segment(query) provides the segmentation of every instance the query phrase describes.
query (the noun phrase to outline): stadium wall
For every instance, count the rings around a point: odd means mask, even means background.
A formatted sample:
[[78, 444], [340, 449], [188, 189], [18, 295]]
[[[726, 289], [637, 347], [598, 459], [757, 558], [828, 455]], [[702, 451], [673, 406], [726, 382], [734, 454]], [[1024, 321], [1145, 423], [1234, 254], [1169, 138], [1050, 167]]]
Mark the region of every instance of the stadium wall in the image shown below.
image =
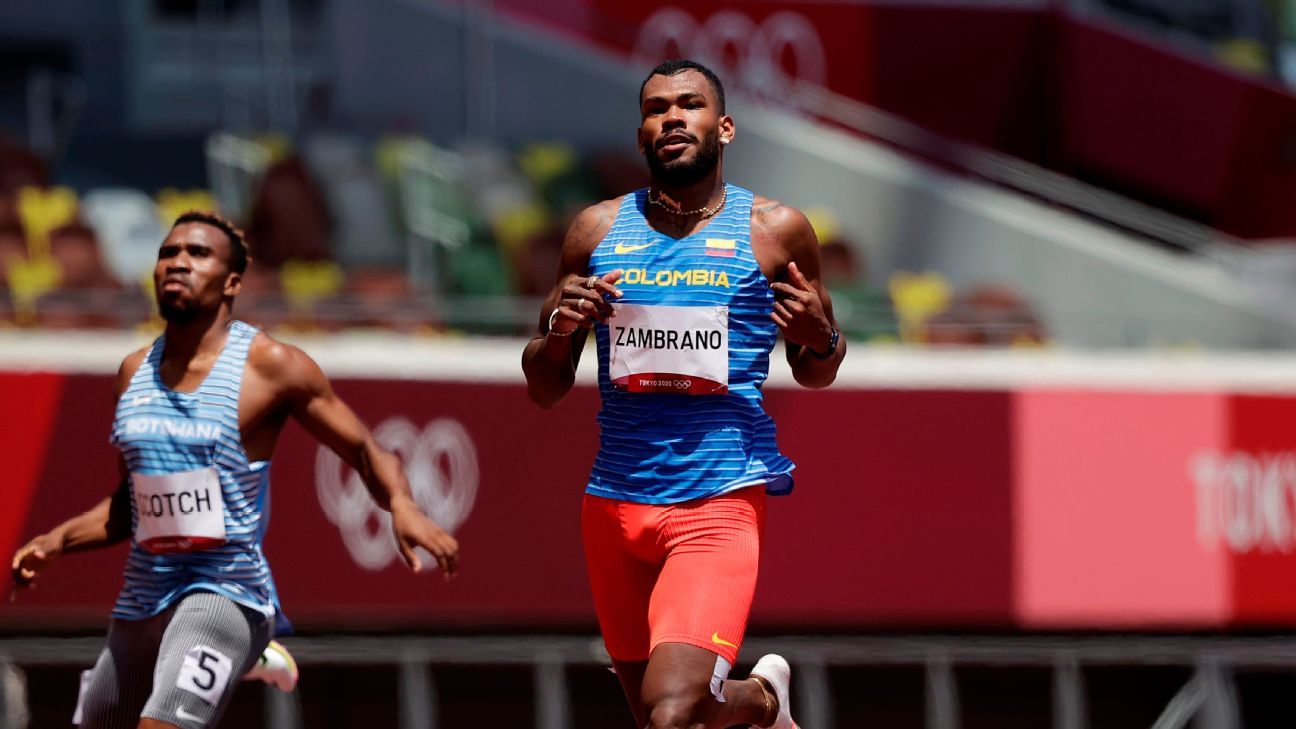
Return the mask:
[[[1291, 357], [971, 352], [922, 353], [859, 348], [834, 389], [810, 392], [794, 387], [780, 362], [766, 394], [782, 448], [798, 463], [796, 492], [772, 504], [767, 548], [753, 618], [757, 628], [876, 630], [898, 628], [1169, 630], [1287, 627], [1296, 622], [1296, 587], [1289, 579], [1296, 547], [1296, 437], [1286, 425], [1296, 413]], [[288, 614], [304, 627], [342, 629], [370, 626], [592, 629], [594, 624], [578, 539], [579, 499], [597, 442], [597, 392], [587, 372], [563, 404], [546, 413], [529, 403], [517, 363], [523, 342], [510, 340], [410, 341], [388, 337], [301, 340], [333, 376], [337, 390], [404, 460], [420, 502], [463, 541], [464, 573], [453, 583], [405, 572], [359, 480], [294, 425], [284, 433], [273, 467], [273, 524], [266, 542]], [[0, 494], [0, 547], [6, 550], [101, 498], [114, 487], [117, 457], [107, 442], [115, 359], [137, 342], [133, 337], [56, 338], [0, 338], [0, 435], [9, 460]], [[103, 624], [118, 584], [124, 547], [67, 559], [31, 594], [0, 609], [0, 626], [86, 627]]]

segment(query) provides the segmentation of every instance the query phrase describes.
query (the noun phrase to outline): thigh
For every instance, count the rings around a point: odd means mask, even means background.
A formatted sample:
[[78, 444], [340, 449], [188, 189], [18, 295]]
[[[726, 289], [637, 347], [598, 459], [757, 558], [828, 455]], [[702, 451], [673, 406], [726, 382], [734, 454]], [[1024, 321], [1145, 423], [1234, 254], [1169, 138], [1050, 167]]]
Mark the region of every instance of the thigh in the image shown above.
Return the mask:
[[92, 670], [90, 679], [78, 701], [80, 720], [79, 726], [83, 729], [134, 729], [152, 690], [154, 667], [161, 633], [160, 626], [161, 618], [151, 618], [140, 621], [115, 620], [111, 621], [106, 645]]
[[745, 631], [756, 584], [765, 510], [763, 488], [748, 488], [737, 492], [680, 506], [672, 512], [665, 527], [666, 558], [650, 601], [651, 650], [665, 643], [681, 643], [705, 649], [721, 657], [731, 666], [736, 660]]
[[620, 515], [620, 502], [586, 495], [582, 510], [582, 534], [591, 590], [600, 627], [608, 653], [615, 661], [634, 662], [647, 661], [649, 654], [648, 607], [657, 574], [657, 566], [639, 559], [630, 548]]
[[613, 662], [617, 677], [622, 687], [630, 709], [634, 717], [636, 727], [644, 727], [647, 719], [644, 706], [644, 680], [649, 661], [622, 661], [614, 659]]
[[161, 640], [153, 681], [153, 692], [140, 715], [187, 729], [200, 729], [215, 726], [227, 706], [242, 675], [251, 668], [271, 638], [272, 621], [224, 597], [212, 593], [196, 592], [184, 597], [172, 613]]

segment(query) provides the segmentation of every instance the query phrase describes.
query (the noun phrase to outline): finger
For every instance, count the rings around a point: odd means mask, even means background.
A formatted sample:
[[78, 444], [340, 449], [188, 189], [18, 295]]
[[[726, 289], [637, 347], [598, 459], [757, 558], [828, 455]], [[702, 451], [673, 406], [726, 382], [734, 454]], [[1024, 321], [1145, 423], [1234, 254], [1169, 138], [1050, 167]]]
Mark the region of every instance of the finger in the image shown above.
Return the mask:
[[579, 301], [577, 305], [577, 310], [586, 316], [599, 322], [605, 322], [614, 313], [611, 304], [596, 294], [590, 293], [595, 298], [584, 298]]
[[35, 545], [29, 542], [16, 552], [12, 561], [12, 569], [16, 571], [20, 568], [23, 562], [35, 549]]
[[457, 561], [453, 554], [442, 554], [437, 556], [438, 563], [444, 574], [447, 580], [454, 576], [457, 571]]
[[417, 574], [421, 569], [421, 561], [413, 549], [404, 540], [400, 540], [400, 550], [403, 558], [410, 569]]
[[605, 310], [610, 314], [612, 311], [612, 304], [611, 299], [619, 298], [620, 290], [610, 284], [605, 283], [599, 280], [593, 288], [586, 289], [584, 293], [586, 299], [598, 306], [600, 310]]
[[774, 305], [774, 311], [782, 320], [790, 322], [794, 318], [791, 311], [781, 302], [776, 302]]
[[[613, 285], [620, 276], [620, 271], [616, 271], [603, 277], [595, 279], [594, 285], [591, 290], [595, 291], [602, 295], [618, 298], [622, 296], [623, 292]], [[615, 275], [611, 280], [608, 279]]]
[[558, 319], [566, 319], [574, 322], [577, 326], [571, 331], [584, 327], [588, 324], [588, 317], [581, 313], [576, 309], [565, 304], [558, 309], [559, 313]]
[[771, 319], [782, 329], [786, 329], [788, 325], [787, 322], [776, 313], [771, 313]]
[[612, 305], [604, 299], [602, 294], [592, 289], [582, 286], [569, 293], [565, 293], [560, 301], [560, 306], [564, 305], [579, 311], [587, 313], [591, 310], [587, 306], [603, 307], [610, 311]]
[[558, 319], [567, 319], [576, 322], [583, 325], [587, 317], [573, 306], [564, 305], [558, 308], [559, 314]]
[[611, 316], [614, 311], [611, 302], [606, 299], [600, 294], [591, 290], [589, 293], [590, 298], [585, 299], [590, 302], [586, 311], [601, 317], [600, 321]]
[[788, 269], [789, 279], [799, 288], [806, 291], [812, 290], [810, 283], [801, 272], [799, 268], [795, 262], [789, 262]]
[[808, 291], [802, 290], [783, 282], [776, 282], [771, 284], [771, 288], [777, 293], [782, 294], [788, 298], [800, 301], [807, 298], [811, 295]]

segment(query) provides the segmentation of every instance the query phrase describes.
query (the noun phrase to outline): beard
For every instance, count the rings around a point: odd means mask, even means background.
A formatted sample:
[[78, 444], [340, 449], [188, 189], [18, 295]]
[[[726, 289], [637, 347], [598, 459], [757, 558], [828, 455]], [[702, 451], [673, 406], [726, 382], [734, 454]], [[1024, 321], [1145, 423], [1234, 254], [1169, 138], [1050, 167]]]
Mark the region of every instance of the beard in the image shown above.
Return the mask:
[[673, 187], [684, 187], [700, 180], [716, 168], [720, 154], [719, 129], [701, 140], [698, 151], [690, 161], [680, 158], [667, 162], [662, 161], [655, 150], [645, 155], [648, 166], [653, 179], [662, 184]]
[[188, 324], [196, 319], [200, 313], [196, 302], [190, 300], [180, 303], [174, 303], [162, 301], [158, 301], [159, 314], [168, 323], [180, 325]]

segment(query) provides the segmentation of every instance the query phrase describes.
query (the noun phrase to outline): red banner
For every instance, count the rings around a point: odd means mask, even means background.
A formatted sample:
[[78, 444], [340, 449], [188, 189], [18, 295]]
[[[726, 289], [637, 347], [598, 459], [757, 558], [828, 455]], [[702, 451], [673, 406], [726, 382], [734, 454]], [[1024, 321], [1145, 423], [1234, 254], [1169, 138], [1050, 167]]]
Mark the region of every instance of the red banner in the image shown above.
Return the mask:
[[[794, 494], [772, 500], [753, 624], [769, 628], [996, 627], [1115, 629], [1296, 625], [1296, 589], [1287, 577], [1296, 567], [1296, 438], [1286, 426], [1296, 415], [1296, 397], [1086, 390], [998, 391], [851, 389], [816, 391], [773, 387], [766, 394], [782, 449], [798, 463]], [[448, 585], [436, 574], [412, 575], [400, 564], [383, 518], [354, 474], [295, 425], [286, 430], [274, 459], [271, 525], [266, 545], [287, 613], [301, 625], [318, 628], [388, 626], [594, 627], [579, 538], [579, 502], [597, 444], [597, 392], [583, 385], [551, 412], [531, 405], [522, 384], [339, 379], [335, 388], [403, 461], [420, 504], [457, 535], [463, 546], [463, 574]], [[18, 406], [5, 442], [19, 444], [9, 460], [0, 523], [10, 547], [95, 503], [115, 488], [117, 455], [105, 439], [112, 411], [110, 376], [0, 375], [0, 395]], [[104, 622], [120, 583], [124, 546], [109, 551], [68, 556], [16, 603], [0, 608], [0, 625], [95, 625]]]
[[[463, 574], [449, 585], [435, 576], [411, 576], [399, 563], [380, 518], [357, 479], [297, 427], [290, 427], [279, 444], [272, 472], [273, 516], [266, 545], [287, 613], [305, 625], [391, 623], [508, 625], [593, 624], [579, 537], [579, 501], [597, 444], [596, 390], [580, 387], [554, 411], [541, 411], [526, 399], [523, 385], [340, 380], [335, 388], [374, 429], [379, 440], [402, 456], [419, 500], [440, 522], [453, 527], [463, 546]], [[796, 392], [775, 390], [768, 396], [784, 448], [800, 464], [795, 495], [774, 501], [755, 620], [766, 624], [957, 623], [1004, 622], [1010, 616], [1009, 397], [1001, 393]], [[106, 441], [112, 385], [108, 377], [68, 376], [49, 455], [38, 479], [17, 485], [35, 498], [23, 531], [24, 539], [91, 505], [113, 489], [116, 456]], [[42, 586], [2, 612], [7, 621], [103, 619], [119, 585], [124, 547], [109, 552], [69, 556], [42, 580]], [[950, 407], [982, 424], [969, 434], [962, 420], [947, 417]]]
[[1197, 627], [1223, 625], [1230, 616], [1228, 557], [1222, 551], [1204, 547], [1199, 540], [1196, 500], [1191, 478], [1194, 459], [1225, 447], [1227, 402], [1221, 395], [1121, 393], [1082, 391], [1019, 392], [1016, 403], [1017, 452], [1016, 465], [1017, 603], [1019, 620], [1034, 627], [1142, 626]]

